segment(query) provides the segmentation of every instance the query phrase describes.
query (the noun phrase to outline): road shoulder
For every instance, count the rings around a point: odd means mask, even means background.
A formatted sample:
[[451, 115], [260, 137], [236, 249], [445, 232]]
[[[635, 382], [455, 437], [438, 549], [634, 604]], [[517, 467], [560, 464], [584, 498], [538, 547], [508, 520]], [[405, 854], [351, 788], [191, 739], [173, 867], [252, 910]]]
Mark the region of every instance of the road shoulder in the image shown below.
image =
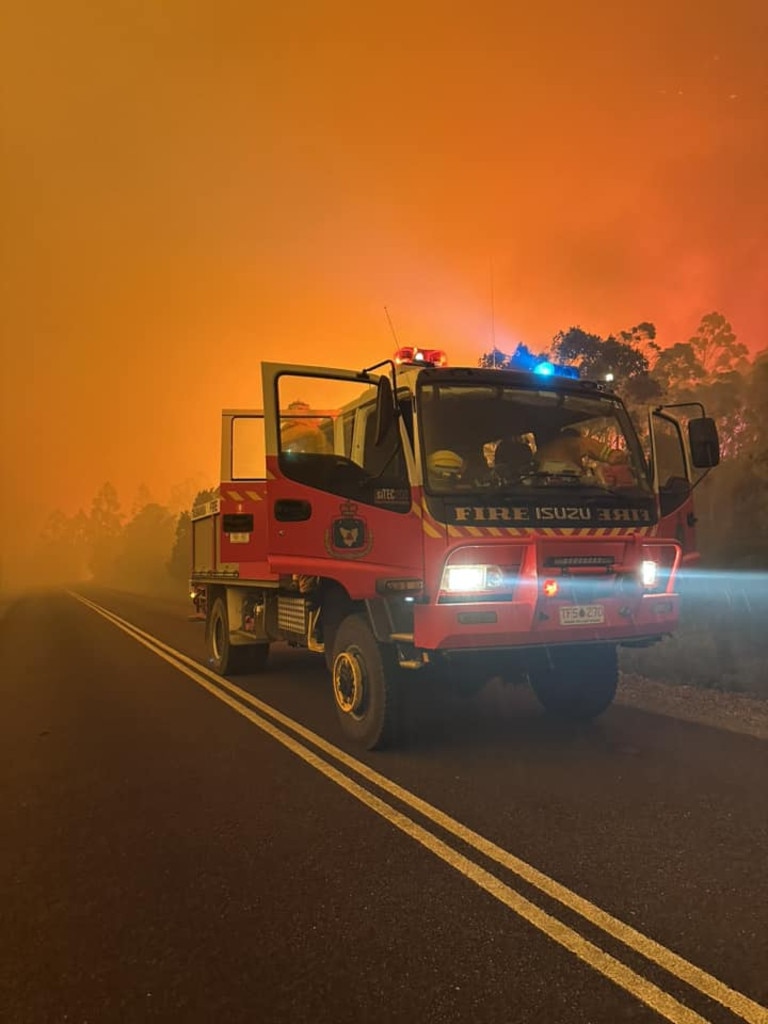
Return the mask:
[[678, 685], [652, 680], [632, 673], [622, 673], [616, 703], [622, 705], [672, 717], [687, 721], [719, 728], [768, 741], [768, 702], [745, 694], [700, 688], [688, 685]]

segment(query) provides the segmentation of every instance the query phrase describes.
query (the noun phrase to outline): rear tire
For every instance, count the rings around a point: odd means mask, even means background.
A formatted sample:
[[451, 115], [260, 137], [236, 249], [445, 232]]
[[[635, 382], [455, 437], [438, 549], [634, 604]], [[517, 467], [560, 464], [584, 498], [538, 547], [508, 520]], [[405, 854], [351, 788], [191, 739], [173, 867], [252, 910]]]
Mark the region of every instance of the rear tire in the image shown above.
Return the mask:
[[250, 644], [234, 646], [230, 639], [227, 606], [225, 597], [217, 597], [212, 604], [206, 623], [206, 645], [210, 667], [221, 676], [260, 672], [264, 669], [269, 653], [269, 644]]
[[586, 721], [596, 718], [608, 708], [615, 697], [618, 681], [618, 666], [617, 651], [614, 646], [585, 647], [574, 647], [552, 648], [548, 664], [543, 664], [529, 671], [529, 679], [534, 693], [545, 710], [552, 716], [573, 721]]
[[347, 738], [369, 750], [394, 746], [400, 739], [400, 675], [393, 649], [377, 642], [365, 617], [359, 614], [352, 614], [343, 619], [336, 632], [333, 648], [332, 683], [337, 714], [342, 730]]

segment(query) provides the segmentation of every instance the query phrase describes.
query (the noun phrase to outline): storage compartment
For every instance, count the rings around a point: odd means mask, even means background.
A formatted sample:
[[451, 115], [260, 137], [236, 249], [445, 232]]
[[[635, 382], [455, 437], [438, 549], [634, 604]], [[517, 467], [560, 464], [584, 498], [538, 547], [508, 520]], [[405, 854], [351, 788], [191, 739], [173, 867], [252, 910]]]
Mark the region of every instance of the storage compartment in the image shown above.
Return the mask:
[[216, 532], [218, 528], [219, 515], [216, 514], [197, 519], [192, 521], [192, 574], [205, 573], [213, 573], [216, 569]]

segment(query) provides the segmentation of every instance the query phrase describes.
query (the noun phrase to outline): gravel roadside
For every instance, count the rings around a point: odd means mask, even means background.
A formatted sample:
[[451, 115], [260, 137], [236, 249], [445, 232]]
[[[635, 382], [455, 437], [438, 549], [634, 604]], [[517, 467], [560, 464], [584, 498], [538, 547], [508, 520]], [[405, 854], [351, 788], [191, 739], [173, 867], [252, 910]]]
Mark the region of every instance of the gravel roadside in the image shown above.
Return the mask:
[[696, 723], [708, 725], [751, 736], [768, 741], [768, 701], [740, 693], [719, 691], [686, 685], [677, 685], [645, 678], [636, 674], [622, 673], [616, 703]]

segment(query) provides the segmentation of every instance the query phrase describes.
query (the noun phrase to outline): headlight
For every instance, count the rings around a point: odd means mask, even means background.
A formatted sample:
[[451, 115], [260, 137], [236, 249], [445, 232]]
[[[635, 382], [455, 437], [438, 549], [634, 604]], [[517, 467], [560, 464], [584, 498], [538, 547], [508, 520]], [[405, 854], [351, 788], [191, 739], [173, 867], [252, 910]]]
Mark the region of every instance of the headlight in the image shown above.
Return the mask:
[[441, 586], [441, 590], [448, 593], [473, 593], [496, 590], [503, 585], [503, 574], [499, 566], [491, 565], [448, 565], [444, 570]]
[[644, 587], [651, 588], [656, 587], [658, 576], [658, 566], [656, 561], [650, 560], [645, 560], [641, 562], [640, 575], [641, 582]]

